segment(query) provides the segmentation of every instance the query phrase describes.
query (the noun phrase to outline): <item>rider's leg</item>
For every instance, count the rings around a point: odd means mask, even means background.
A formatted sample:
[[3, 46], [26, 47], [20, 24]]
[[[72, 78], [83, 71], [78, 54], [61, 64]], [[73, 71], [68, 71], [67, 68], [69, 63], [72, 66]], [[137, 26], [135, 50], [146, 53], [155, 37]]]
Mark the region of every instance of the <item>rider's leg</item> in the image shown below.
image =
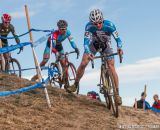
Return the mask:
[[[80, 66], [79, 66], [77, 71], [76, 76], [75, 84], [78, 84], [83, 75], [85, 71], [86, 66], [87, 66], [90, 61], [89, 55], [91, 55], [87, 53], [84, 53], [83, 56]], [[89, 48], [92, 55], [93, 54], [94, 56], [97, 52], [97, 51], [94, 46], [94, 40], [92, 40], [91, 45], [90, 43]]]
[[117, 101], [118, 105], [121, 105], [122, 104], [122, 100], [120, 96], [119, 95], [119, 84], [117, 72], [116, 72], [114, 64], [114, 59], [110, 60], [107, 60], [107, 62], [108, 66], [111, 71], [113, 75], [113, 78], [115, 83], [116, 91], [116, 96], [115, 94]]
[[65, 58], [62, 57], [60, 60], [60, 63], [62, 68], [62, 72], [63, 76], [62, 74], [63, 78], [62, 76], [62, 82], [66, 82], [65, 81], [67, 77], [66, 76], [65, 68], [66, 70], [66, 63]]
[[115, 64], [114, 59], [110, 59], [112, 60], [107, 60], [107, 62], [108, 66], [111, 71], [112, 72], [115, 83], [116, 89], [118, 94], [119, 94], [118, 87], [119, 89], [118, 85], [119, 86], [118, 76], [115, 69]]
[[[107, 58], [109, 57], [106, 57], [106, 62], [107, 60], [106, 64], [109, 68], [111, 71], [113, 75], [114, 83], [115, 81], [116, 93], [117, 102], [120, 106], [122, 104], [122, 100], [120, 96], [119, 95], [119, 82], [117, 73], [115, 67], [115, 63], [114, 58], [112, 55], [111, 57]], [[111, 47], [106, 49], [105, 48], [104, 53], [108, 54], [112, 54], [113, 53], [113, 49]]]
[[76, 78], [75, 83], [79, 83], [80, 80], [84, 74], [86, 66], [87, 66], [90, 60], [89, 58], [89, 54], [84, 53], [83, 56], [80, 66], [79, 66], [76, 74]]
[[[3, 54], [5, 61], [5, 65], [6, 67], [6, 63], [9, 63], [9, 62], [10, 60], [10, 53], [5, 53]], [[7, 68], [4, 69], [8, 70], [10, 69], [10, 68], [9, 64], [8, 65]]]
[[75, 92], [79, 84], [79, 82], [83, 75], [85, 71], [85, 69], [90, 60], [89, 58], [89, 54], [85, 54], [84, 52], [83, 56], [80, 66], [79, 66], [76, 74], [76, 78], [75, 82], [71, 87], [67, 88], [69, 90], [67, 91], [74, 92]]

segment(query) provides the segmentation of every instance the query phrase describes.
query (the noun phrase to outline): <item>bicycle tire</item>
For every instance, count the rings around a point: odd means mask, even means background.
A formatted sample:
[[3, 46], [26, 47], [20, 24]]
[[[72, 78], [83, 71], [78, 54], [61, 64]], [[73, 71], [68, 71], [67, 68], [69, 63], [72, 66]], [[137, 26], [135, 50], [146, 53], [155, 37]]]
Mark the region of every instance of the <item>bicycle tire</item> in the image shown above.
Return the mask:
[[[65, 88], [67, 92], [67, 88], [72, 84], [75, 83], [76, 75], [76, 68], [73, 63], [69, 62], [67, 68], [66, 67], [67, 71], [67, 80], [65, 85], [66, 87]], [[79, 86], [78, 84], [76, 92], [73, 93], [79, 94]], [[71, 73], [69, 73], [69, 69], [71, 68]], [[74, 77], [71, 77], [72, 76]]]
[[109, 98], [111, 101], [111, 106], [113, 115], [117, 118], [119, 116], [118, 105], [116, 98], [116, 93], [117, 95], [116, 90], [115, 84], [112, 72], [109, 70], [107, 70], [106, 77], [109, 82], [108, 81], [109, 85], [109, 90], [108, 94]]
[[[11, 74], [11, 75], [15, 75], [21, 78], [21, 74], [23, 73], [21, 72], [21, 67], [19, 61], [16, 59], [15, 58], [11, 58], [9, 62], [6, 62], [5, 70], [7, 71], [7, 73]], [[9, 71], [8, 68], [10, 68]], [[15, 65], [17, 65], [15, 66]], [[16, 67], [16, 66], [18, 66]]]
[[[51, 76], [50, 83], [51, 86], [60, 86], [58, 87], [62, 88], [62, 80], [60, 75], [58, 73], [57, 77], [55, 74], [52, 78]], [[55, 63], [51, 63], [50, 67], [53, 69], [55, 69], [56, 68], [59, 73], [60, 71], [58, 65]], [[57, 85], [57, 84], [58, 84], [59, 85]]]
[[101, 73], [100, 82], [100, 86], [102, 83], [103, 94], [105, 99], [105, 103], [106, 103], [108, 109], [110, 110], [111, 108], [111, 99], [109, 95], [108, 94], [108, 90], [109, 92], [108, 87], [109, 83], [108, 85], [108, 79], [107, 81], [105, 70], [104, 72], [103, 67], [101, 67]]

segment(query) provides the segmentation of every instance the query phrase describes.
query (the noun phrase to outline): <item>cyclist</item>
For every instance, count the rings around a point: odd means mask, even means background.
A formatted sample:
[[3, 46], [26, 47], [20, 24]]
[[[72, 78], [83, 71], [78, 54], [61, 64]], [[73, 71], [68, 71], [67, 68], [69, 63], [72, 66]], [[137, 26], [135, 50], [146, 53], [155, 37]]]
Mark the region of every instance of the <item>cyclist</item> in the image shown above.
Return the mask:
[[94, 91], [89, 91], [87, 94], [87, 96], [91, 98], [91, 99], [95, 99], [99, 101], [101, 101], [99, 94]]
[[[10, 32], [11, 32], [15, 38], [16, 43], [19, 44], [20, 43], [20, 39], [17, 37], [14, 27], [10, 22], [11, 22], [11, 16], [8, 14], [6, 13], [1, 16], [2, 23], [0, 23], [0, 36], [8, 38], [7, 37]], [[8, 40], [3, 38], [0, 38], [2, 42], [2, 49], [4, 47], [8, 47]], [[5, 60], [9, 60], [9, 53], [5, 53], [4, 55], [3, 53]], [[22, 48], [19, 49], [22, 50], [23, 50], [23, 46]]]
[[[77, 87], [79, 84], [79, 82], [83, 75], [86, 67], [90, 60], [94, 59], [94, 56], [98, 50], [102, 49], [102, 53], [110, 54], [113, 53], [113, 50], [111, 46], [111, 35], [112, 35], [117, 43], [117, 51], [121, 56], [123, 53], [122, 46], [122, 42], [119, 36], [115, 26], [111, 21], [105, 20], [104, 20], [102, 12], [98, 9], [95, 9], [90, 12], [89, 20], [90, 20], [87, 24], [85, 28], [84, 43], [84, 51], [85, 49], [81, 63], [77, 71], [77, 74], [75, 82], [72, 86], [68, 88], [68, 91], [72, 92], [76, 91]], [[117, 101], [119, 105], [122, 104], [121, 98], [119, 95], [119, 85], [118, 78], [114, 65], [114, 57], [112, 56], [113, 57], [106, 58], [106, 59], [108, 66], [110, 69], [112, 71], [115, 82], [117, 93], [116, 95]]]
[[[44, 49], [43, 59], [41, 63], [40, 64], [41, 67], [45, 65], [48, 61], [50, 57], [50, 48], [52, 44], [52, 52], [55, 53], [55, 54], [60, 56], [60, 55], [64, 54], [64, 50], [62, 44], [62, 42], [66, 39], [68, 39], [73, 49], [75, 49], [75, 51], [79, 57], [79, 50], [76, 45], [74, 41], [72, 35], [71, 37], [71, 32], [67, 29], [68, 25], [68, 23], [64, 20], [60, 20], [57, 22], [58, 30], [55, 30], [49, 38], [48, 38], [45, 50]], [[60, 63], [62, 67], [63, 71], [65, 68], [65, 60], [63, 56], [61, 56]], [[35, 76], [33, 76], [31, 80], [35, 81], [38, 77], [36, 74]]]

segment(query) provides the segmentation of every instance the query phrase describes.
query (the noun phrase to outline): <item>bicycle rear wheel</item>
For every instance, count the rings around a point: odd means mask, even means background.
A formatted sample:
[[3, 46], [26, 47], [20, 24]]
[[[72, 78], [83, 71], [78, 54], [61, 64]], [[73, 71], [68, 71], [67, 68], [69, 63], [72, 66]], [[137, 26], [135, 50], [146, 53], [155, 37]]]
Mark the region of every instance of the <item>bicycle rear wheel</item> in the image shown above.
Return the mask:
[[108, 94], [110, 101], [111, 99], [111, 104], [112, 112], [115, 117], [118, 117], [119, 116], [118, 105], [116, 97], [117, 94], [116, 89], [115, 83], [112, 72], [109, 70], [108, 70], [106, 74], [106, 77], [108, 81], [109, 89]]
[[[65, 86], [66, 91], [68, 87], [75, 83], [76, 75], [76, 70], [75, 66], [71, 63], [69, 63], [67, 68], [66, 69], [66, 73], [67, 71], [66, 76], [67, 76], [66, 79], [67, 80]], [[75, 93], [78, 94], [79, 92], [79, 86], [78, 84], [77, 89]]]
[[6, 63], [5, 69], [7, 72], [8, 73], [12, 75], [14, 75], [20, 77], [21, 77], [21, 68], [20, 64], [18, 60], [14, 58], [11, 58], [9, 62]]
[[53, 72], [53, 77], [51, 77], [50, 82], [51, 87], [52, 86], [56, 86], [57, 88], [57, 86], [61, 88], [62, 88], [62, 81], [60, 73], [60, 70], [57, 64], [55, 63], [51, 63], [50, 67], [51, 67], [52, 70], [56, 70], [58, 72]]

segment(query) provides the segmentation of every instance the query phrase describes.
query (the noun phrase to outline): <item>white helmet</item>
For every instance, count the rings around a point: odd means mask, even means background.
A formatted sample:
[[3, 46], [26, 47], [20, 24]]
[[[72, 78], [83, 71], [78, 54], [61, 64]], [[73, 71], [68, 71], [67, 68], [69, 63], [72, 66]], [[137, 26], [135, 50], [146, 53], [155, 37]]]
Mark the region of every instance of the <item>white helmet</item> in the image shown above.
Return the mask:
[[103, 22], [103, 16], [102, 12], [98, 9], [95, 9], [91, 11], [90, 14], [89, 18], [91, 22], [95, 23], [102, 22]]

